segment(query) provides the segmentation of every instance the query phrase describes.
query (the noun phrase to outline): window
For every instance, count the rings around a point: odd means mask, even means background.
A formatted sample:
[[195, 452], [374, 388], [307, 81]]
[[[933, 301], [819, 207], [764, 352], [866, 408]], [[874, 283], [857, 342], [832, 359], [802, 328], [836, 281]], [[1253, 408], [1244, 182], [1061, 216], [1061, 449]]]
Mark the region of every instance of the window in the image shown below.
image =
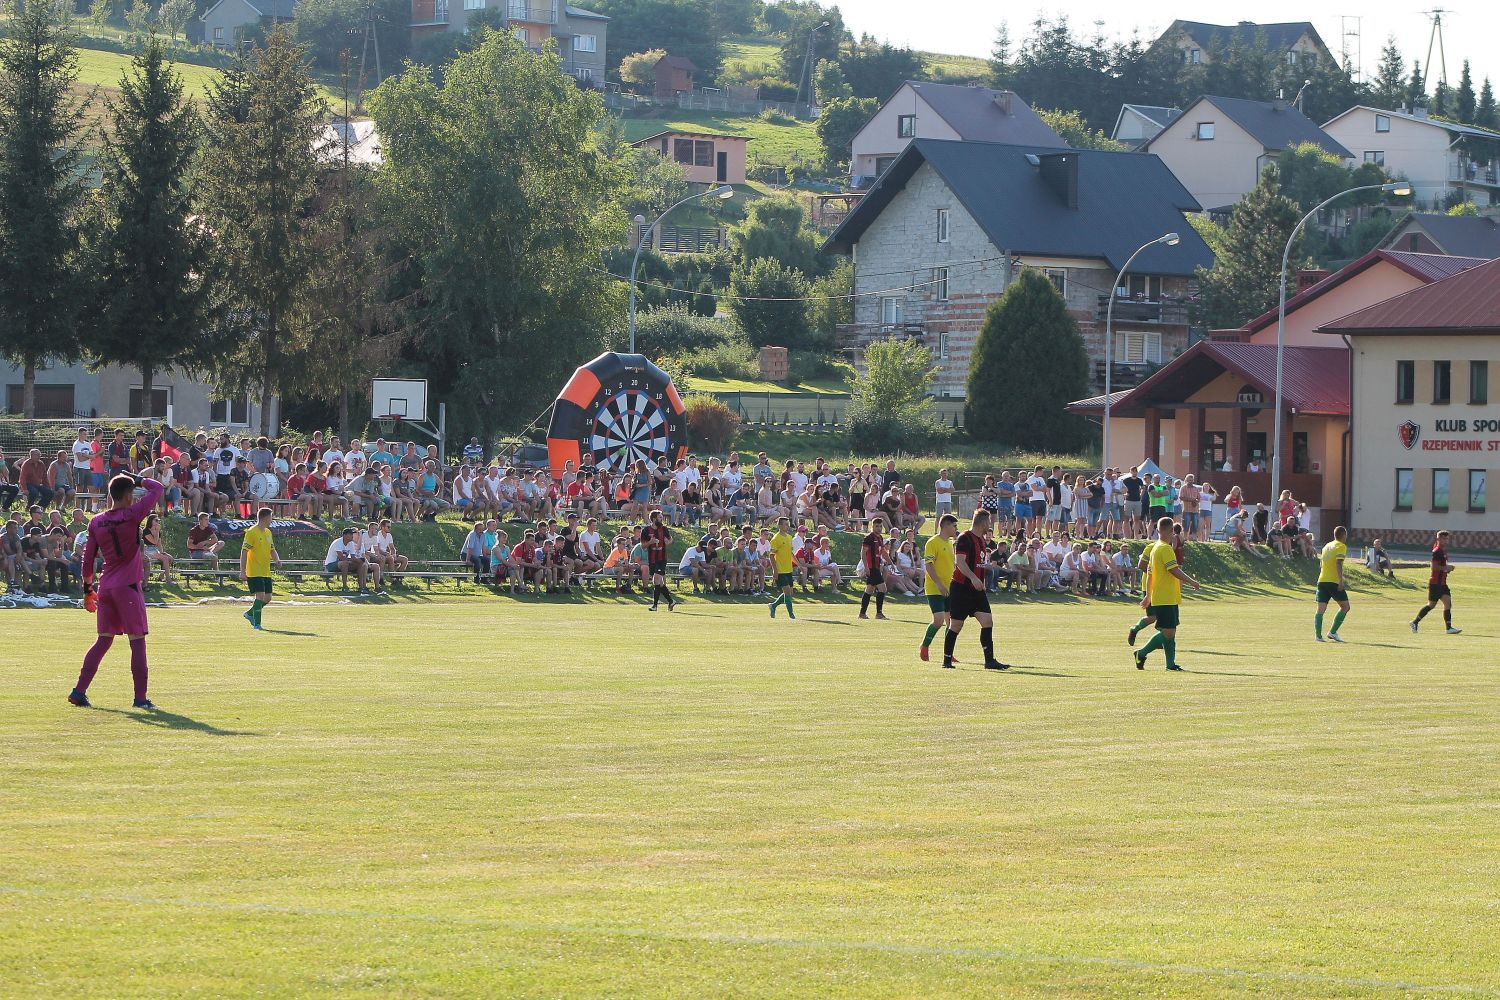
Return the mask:
[[1468, 473], [1468, 508], [1470, 512], [1482, 513], [1486, 511], [1486, 492], [1487, 470], [1479, 470], [1471, 469]]
[[903, 307], [903, 300], [899, 297], [881, 297], [880, 304], [881, 309], [880, 313], [882, 326], [898, 326], [902, 323]]
[[1202, 54], [1200, 49], [1194, 48], [1187, 52], [1186, 57], [1186, 61], [1192, 65], [1199, 65], [1202, 61]]
[[1450, 480], [1450, 469], [1432, 469], [1432, 485], [1431, 508], [1432, 512], [1446, 512], [1449, 508]]
[[1372, 163], [1383, 167], [1385, 163], [1385, 156], [1384, 151], [1380, 150], [1369, 151], [1368, 150], [1363, 153], [1363, 159], [1365, 163]]
[[578, 67], [576, 73], [576, 77], [578, 80], [586, 82], [592, 80], [592, 69], [589, 67]]
[[933, 268], [933, 285], [934, 295], [937, 301], [948, 301], [949, 297], [948, 288], [948, 268], [944, 267]]
[[128, 411], [129, 418], [157, 417], [165, 417], [168, 412], [167, 408], [171, 400], [170, 387], [153, 387], [150, 412], [145, 412], [142, 387], [136, 386], [129, 390]]
[[682, 138], [673, 139], [673, 157], [675, 161], [686, 165], [703, 166], [713, 166], [714, 142], [707, 140], [698, 140]]
[[1215, 122], [1199, 122], [1196, 126], [1195, 138], [1199, 140], [1213, 140], [1215, 133]]
[[1451, 394], [1451, 361], [1441, 360], [1433, 362], [1433, 396], [1432, 403], [1437, 404], [1446, 404], [1450, 402]]
[[1059, 293], [1066, 299], [1067, 289], [1067, 273], [1065, 269], [1061, 268], [1045, 268], [1044, 272], [1046, 276], [1053, 284]]
[[1395, 403], [1400, 404], [1411, 404], [1414, 400], [1415, 361], [1396, 361], [1396, 394]]
[[913, 113], [906, 115], [899, 115], [897, 121], [898, 137], [903, 138], [910, 138], [915, 136], [915, 121], [916, 117]]
[[1375, 133], [1390, 133], [1390, 119], [1389, 115], [1375, 114]]
[[593, 53], [597, 52], [597, 35], [588, 34], [575, 36], [573, 42], [573, 50], [576, 52], [584, 52]]
[[894, 161], [894, 157], [888, 156], [878, 156], [875, 161], [876, 177], [882, 175], [890, 166]]
[[512, 27], [512, 32], [517, 39], [524, 45], [529, 45], [529, 29], [525, 27]]
[[1488, 403], [1487, 385], [1488, 377], [1488, 361], [1470, 361], [1470, 385], [1469, 400], [1470, 404], [1483, 405]]
[[938, 353], [940, 361], [945, 362], [949, 359], [949, 333], [943, 332], [938, 334]]
[[1127, 274], [1123, 282], [1117, 284], [1117, 296], [1142, 301], [1160, 301], [1162, 294], [1162, 276], [1151, 275]]
[[937, 212], [937, 242], [941, 243], [945, 243], [949, 242], [950, 236], [950, 209], [939, 209]]
[[[75, 409], [75, 384], [48, 384], [36, 383], [35, 388], [35, 410], [37, 418], [46, 419], [70, 419], [76, 416]], [[24, 386], [19, 383], [12, 383], [6, 386], [5, 401], [5, 410], [18, 415], [23, 409], [22, 403]]]
[[1119, 363], [1136, 365], [1145, 364], [1159, 364], [1161, 360], [1161, 334], [1154, 332], [1132, 332], [1116, 332], [1115, 358]]
[[228, 400], [214, 400], [211, 404], [209, 422], [216, 425], [245, 426], [249, 424], [249, 405], [247, 396]]
[[1291, 66], [1297, 66], [1300, 61], [1300, 53], [1294, 50], [1292, 50], [1287, 52], [1287, 63]]
[[467, 11], [483, 9], [485, 8], [485, 0], [464, 0], [464, 9]]
[[213, 40], [218, 43], [224, 39], [224, 28], [219, 26], [213, 27]]
[[1412, 510], [1414, 499], [1414, 470], [1409, 468], [1397, 468], [1395, 472], [1395, 509], [1401, 511], [1408, 511]]

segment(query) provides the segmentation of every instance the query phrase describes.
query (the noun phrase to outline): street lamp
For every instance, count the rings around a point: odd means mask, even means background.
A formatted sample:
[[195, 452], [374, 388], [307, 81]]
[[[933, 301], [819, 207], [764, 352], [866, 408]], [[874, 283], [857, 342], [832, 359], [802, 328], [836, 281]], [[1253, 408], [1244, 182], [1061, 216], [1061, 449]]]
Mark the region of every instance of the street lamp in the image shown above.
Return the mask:
[[1287, 291], [1287, 277], [1290, 253], [1303, 226], [1319, 212], [1334, 201], [1346, 195], [1367, 191], [1379, 191], [1405, 198], [1413, 192], [1409, 182], [1399, 181], [1382, 184], [1357, 186], [1337, 193], [1322, 202], [1302, 217], [1291, 232], [1285, 248], [1280, 270], [1274, 397], [1275, 408], [1273, 438], [1271, 446], [1272, 475], [1270, 495], [1271, 509], [1275, 512], [1280, 493], [1282, 455], [1282, 403], [1285, 342], [1284, 338]]
[[[808, 44], [801, 76], [798, 87], [797, 98], [801, 99], [804, 87], [807, 83], [811, 63], [811, 59], [815, 36], [818, 31], [831, 26], [831, 22], [825, 20], [809, 31]], [[813, 94], [809, 93], [806, 104], [811, 106]]]
[[[1113, 354], [1112, 319], [1113, 304], [1117, 296], [1116, 290], [1111, 290], [1106, 313], [1106, 350], [1102, 469], [1110, 469], [1110, 428]], [[1117, 275], [1116, 289], [1136, 257], [1149, 248], [1157, 245], [1174, 246], [1180, 243], [1180, 235], [1175, 232], [1170, 232], [1142, 245], [1131, 254]]]
[[699, 198], [717, 197], [723, 201], [733, 197], [734, 191], [732, 185], [725, 184], [710, 190], [694, 194], [680, 200], [667, 208], [642, 232], [639, 227], [645, 223], [645, 216], [637, 215], [633, 221], [638, 232], [636, 249], [633, 257], [630, 278], [629, 303], [629, 353], [635, 353], [636, 305], [636, 277], [638, 262], [641, 250], [658, 224], [673, 210], [681, 205]]

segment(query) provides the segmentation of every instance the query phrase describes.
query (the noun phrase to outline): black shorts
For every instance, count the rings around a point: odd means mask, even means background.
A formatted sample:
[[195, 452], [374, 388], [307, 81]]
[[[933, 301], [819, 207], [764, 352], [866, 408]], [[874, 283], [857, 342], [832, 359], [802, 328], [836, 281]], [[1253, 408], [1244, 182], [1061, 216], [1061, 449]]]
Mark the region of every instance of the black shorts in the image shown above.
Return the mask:
[[1443, 597], [1447, 597], [1451, 595], [1450, 588], [1445, 584], [1428, 584], [1428, 603], [1438, 603]]
[[648, 568], [649, 574], [653, 576], [660, 575], [665, 576], [667, 572], [667, 561], [664, 559], [657, 559], [653, 558], [648, 560]]
[[1155, 627], [1158, 631], [1177, 628], [1180, 623], [1180, 605], [1151, 605], [1146, 608], [1147, 617], [1155, 619]]
[[952, 620], [961, 621], [980, 613], [990, 613], [990, 606], [986, 592], [974, 588], [955, 584], [949, 588], [948, 613]]
[[247, 579], [247, 585], [249, 593], [253, 594], [262, 593], [269, 595], [273, 592], [272, 582], [272, 578], [268, 576], [264, 577], [250, 576]]
[[217, 475], [215, 484], [216, 492], [227, 494], [234, 494], [234, 479], [232, 475]]
[[1324, 604], [1331, 602], [1348, 602], [1347, 591], [1336, 582], [1320, 582], [1317, 586], [1317, 603]]
[[874, 568], [866, 571], [863, 582], [871, 586], [880, 586], [885, 583], [882, 571], [878, 568]]
[[1031, 499], [1030, 504], [1030, 508], [1031, 518], [1040, 520], [1044, 519], [1048, 505], [1046, 500]]

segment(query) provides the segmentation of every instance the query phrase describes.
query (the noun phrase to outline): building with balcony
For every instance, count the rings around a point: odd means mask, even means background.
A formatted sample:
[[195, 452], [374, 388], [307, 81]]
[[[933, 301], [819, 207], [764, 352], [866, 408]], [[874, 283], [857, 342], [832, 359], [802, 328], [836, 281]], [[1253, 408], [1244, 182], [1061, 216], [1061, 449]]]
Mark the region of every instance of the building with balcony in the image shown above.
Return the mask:
[[[915, 139], [851, 210], [825, 243], [825, 249], [853, 257], [855, 272], [855, 318], [839, 330], [840, 345], [858, 365], [869, 342], [892, 337], [919, 337], [932, 350], [939, 367], [934, 389], [940, 396], [963, 397], [970, 354], [988, 305], [1002, 295], [1020, 268], [1041, 269], [1057, 287], [1082, 333], [1091, 361], [1100, 377], [1105, 353], [1102, 308], [1118, 286], [1114, 358], [1137, 373], [1179, 354], [1188, 345], [1187, 301], [1196, 267], [1213, 265], [1213, 255], [1183, 215], [1200, 207], [1154, 155], [923, 139]], [[1181, 234], [1178, 247], [1155, 247], [1141, 254], [1121, 282], [1117, 271], [1138, 247], [1169, 232]]]
[[1347, 161], [1353, 154], [1286, 101], [1263, 102], [1203, 95], [1139, 148], [1158, 156], [1199, 203], [1209, 212], [1226, 211], [1257, 186], [1263, 168], [1289, 147], [1309, 142]]
[[998, 143], [1066, 149], [1067, 145], [1020, 97], [1009, 91], [907, 80], [850, 142], [850, 173], [858, 187], [882, 174], [914, 139], [936, 139]]
[[1380, 245], [1387, 249], [1428, 254], [1444, 254], [1492, 259], [1500, 258], [1500, 219], [1495, 216], [1450, 216], [1446, 214], [1410, 213], [1394, 227]]
[[553, 0], [412, 0], [411, 28], [413, 36], [444, 31], [467, 31], [470, 16], [476, 11], [491, 10], [499, 12], [503, 22], [530, 49], [541, 52], [550, 38], [554, 40], [563, 71], [583, 85], [603, 89], [609, 17]]
[[1357, 160], [1379, 163], [1393, 176], [1410, 181], [1417, 206], [1441, 210], [1458, 201], [1469, 201], [1482, 208], [1500, 204], [1500, 132], [1429, 117], [1424, 107], [1413, 112], [1391, 111], [1358, 104], [1323, 125], [1325, 131], [1349, 149]]

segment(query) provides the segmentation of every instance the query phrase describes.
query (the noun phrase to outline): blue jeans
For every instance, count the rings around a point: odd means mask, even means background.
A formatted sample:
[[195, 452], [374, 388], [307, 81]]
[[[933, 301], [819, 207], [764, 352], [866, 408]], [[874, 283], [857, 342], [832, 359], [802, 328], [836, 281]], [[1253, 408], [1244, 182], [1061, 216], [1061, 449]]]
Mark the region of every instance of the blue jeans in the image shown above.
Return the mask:
[[53, 499], [54, 491], [45, 485], [39, 484], [34, 484], [27, 487], [28, 503], [37, 504], [44, 507]]

